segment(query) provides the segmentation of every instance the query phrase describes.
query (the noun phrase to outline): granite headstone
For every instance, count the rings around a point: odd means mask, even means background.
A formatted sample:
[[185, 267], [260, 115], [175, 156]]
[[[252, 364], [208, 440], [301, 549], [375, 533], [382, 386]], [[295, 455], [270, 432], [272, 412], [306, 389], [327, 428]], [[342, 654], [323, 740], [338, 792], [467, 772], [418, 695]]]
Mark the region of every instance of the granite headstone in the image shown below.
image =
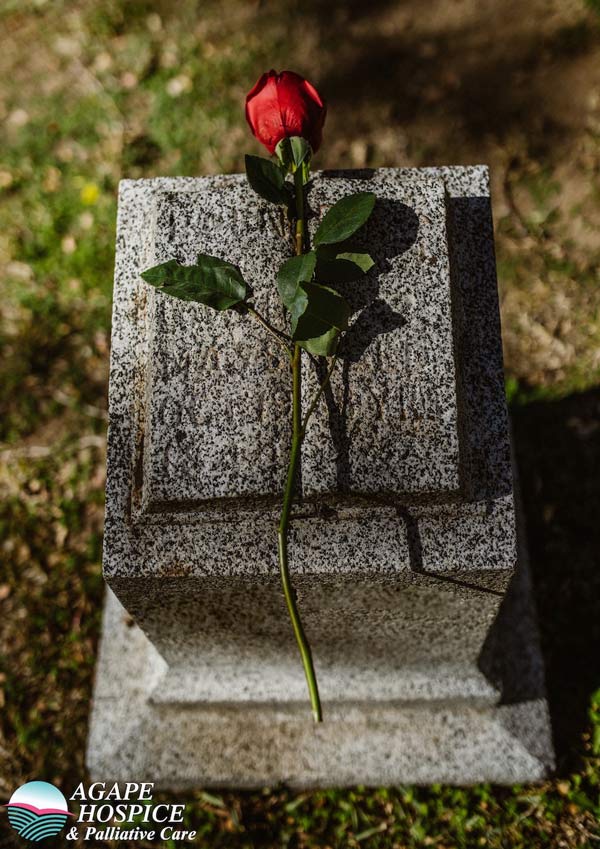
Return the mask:
[[[281, 781], [297, 786], [419, 782], [509, 782], [542, 779], [553, 767], [552, 743], [522, 535], [517, 526], [505, 395], [487, 168], [481, 166], [316, 173], [309, 197], [311, 228], [337, 199], [353, 191], [372, 190], [378, 198], [374, 214], [360, 237], [376, 262], [364, 282], [343, 287], [354, 311], [335, 374], [311, 421], [302, 453], [300, 491], [290, 532], [290, 566], [319, 678], [325, 722], [312, 724], [303, 674], [279, 584], [275, 530], [289, 452], [291, 391], [288, 365], [275, 341], [247, 318], [172, 300], [142, 283], [139, 272], [170, 257], [189, 264], [200, 251], [237, 263], [255, 291], [258, 308], [276, 325], [284, 321], [275, 286], [276, 268], [292, 252], [280, 211], [255, 196], [242, 175], [122, 181], [120, 193], [113, 325], [104, 574], [109, 583], [87, 758], [93, 778], [151, 780], [161, 787], [258, 786]], [[318, 385], [320, 366], [305, 359], [304, 406]]]

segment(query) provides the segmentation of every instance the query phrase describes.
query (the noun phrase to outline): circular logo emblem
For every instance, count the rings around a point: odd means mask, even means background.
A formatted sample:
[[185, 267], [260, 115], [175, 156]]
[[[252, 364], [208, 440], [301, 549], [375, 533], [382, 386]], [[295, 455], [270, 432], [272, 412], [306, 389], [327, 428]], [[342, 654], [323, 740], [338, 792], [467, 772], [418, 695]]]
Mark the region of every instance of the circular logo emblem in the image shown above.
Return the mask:
[[9, 821], [11, 825], [24, 840], [37, 841], [58, 834], [65, 824], [69, 815], [66, 799], [60, 791], [51, 784], [43, 781], [33, 781], [24, 784], [15, 791], [7, 804]]

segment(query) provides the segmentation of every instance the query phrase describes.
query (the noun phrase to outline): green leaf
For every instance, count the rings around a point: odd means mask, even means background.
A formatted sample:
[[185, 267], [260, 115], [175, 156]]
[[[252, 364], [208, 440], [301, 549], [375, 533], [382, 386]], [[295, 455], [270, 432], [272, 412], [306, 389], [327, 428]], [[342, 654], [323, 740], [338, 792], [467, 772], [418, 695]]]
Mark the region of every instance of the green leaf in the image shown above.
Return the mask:
[[322, 254], [320, 249], [317, 254], [317, 262], [316, 277], [319, 281], [331, 283], [341, 283], [354, 282], [364, 276], [374, 264], [370, 254], [345, 252], [339, 253], [333, 252], [332, 256], [328, 255], [329, 252]]
[[593, 730], [592, 745], [592, 751], [595, 756], [600, 756], [600, 726], [595, 726]]
[[341, 332], [335, 328], [330, 329], [321, 335], [321, 336], [298, 342], [299, 346], [315, 356], [322, 356], [326, 357], [334, 354], [337, 347], [339, 334]]
[[268, 201], [280, 205], [287, 205], [290, 197], [289, 193], [286, 189], [284, 175], [280, 167], [270, 160], [262, 157], [246, 155], [245, 160], [246, 173], [248, 181], [255, 192]]
[[191, 301], [200, 303], [220, 311], [230, 308], [244, 301], [250, 291], [238, 268], [232, 264], [216, 257], [200, 254], [194, 266], [182, 266], [175, 260], [171, 260], [144, 271], [141, 275], [144, 280], [164, 293], [185, 301]]
[[313, 240], [314, 246], [341, 242], [353, 235], [368, 219], [374, 207], [376, 198], [374, 194], [369, 192], [361, 192], [343, 198], [336, 203], [326, 214], [319, 226]]
[[292, 312], [292, 324], [293, 340], [309, 352], [317, 356], [329, 356], [335, 349], [339, 333], [347, 328], [350, 315], [350, 307], [346, 300], [333, 290], [315, 283], [304, 282], [298, 287], [303, 290], [307, 298], [307, 303], [301, 315], [296, 318]]
[[302, 175], [302, 181], [303, 185], [307, 185], [310, 180], [310, 157], [309, 157], [303, 161], [301, 165]]
[[299, 293], [299, 287], [301, 283], [311, 281], [314, 273], [316, 261], [316, 254], [312, 251], [299, 256], [295, 256], [287, 260], [280, 268], [277, 277], [277, 285], [283, 304], [288, 310], [292, 311], [292, 306], [295, 302], [297, 297], [305, 298], [305, 293]]
[[359, 267], [364, 275], [375, 265], [375, 263], [371, 256], [367, 253], [343, 252], [337, 255], [338, 260], [350, 262]]
[[303, 166], [303, 181], [306, 182], [308, 178], [308, 164], [312, 153], [310, 145], [308, 141], [302, 137], [298, 136], [282, 138], [275, 148], [276, 155], [286, 170], [293, 173], [301, 166]]

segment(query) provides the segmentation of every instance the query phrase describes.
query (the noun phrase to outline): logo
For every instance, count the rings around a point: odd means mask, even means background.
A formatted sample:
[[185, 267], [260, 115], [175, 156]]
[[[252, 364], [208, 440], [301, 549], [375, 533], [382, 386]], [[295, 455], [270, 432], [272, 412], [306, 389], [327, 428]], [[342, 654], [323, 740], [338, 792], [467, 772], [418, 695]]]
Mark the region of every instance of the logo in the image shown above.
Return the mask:
[[37, 841], [58, 834], [65, 824], [68, 816], [73, 816], [68, 812], [66, 799], [60, 791], [51, 784], [43, 781], [31, 781], [18, 788], [4, 807], [8, 807], [8, 818], [11, 825], [24, 840]]

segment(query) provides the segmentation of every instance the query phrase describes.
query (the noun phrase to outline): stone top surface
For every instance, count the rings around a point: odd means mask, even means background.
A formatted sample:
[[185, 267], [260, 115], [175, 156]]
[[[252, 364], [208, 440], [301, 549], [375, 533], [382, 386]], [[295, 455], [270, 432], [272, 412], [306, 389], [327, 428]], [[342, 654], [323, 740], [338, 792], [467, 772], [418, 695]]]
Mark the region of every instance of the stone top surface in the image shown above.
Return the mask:
[[[201, 509], [204, 502], [221, 499], [278, 497], [284, 486], [288, 446], [291, 438], [289, 368], [276, 343], [250, 317], [228, 311], [220, 313], [202, 305], [184, 302], [151, 291], [148, 315], [150, 346], [145, 394], [146, 404], [142, 505], [147, 510], [176, 510], [187, 504]], [[272, 322], [281, 324], [275, 290], [275, 271], [289, 254], [289, 246], [279, 231], [277, 218], [241, 180], [229, 180], [226, 184], [197, 191], [184, 190], [156, 194], [156, 221], [154, 231], [148, 232], [156, 263], [175, 258], [182, 264], [193, 264], [199, 253], [213, 254], [236, 264], [255, 292], [258, 308]]]
[[[110, 411], [104, 563], [105, 576], [155, 575], [277, 575], [277, 562], [273, 531], [278, 499], [261, 503], [256, 493], [277, 492], [287, 451], [289, 380], [277, 346], [247, 327], [239, 347], [206, 345], [199, 307], [191, 305], [184, 321], [167, 299], [144, 284], [138, 274], [165, 256], [165, 241], [173, 231], [181, 240], [176, 257], [192, 261], [195, 248], [211, 249], [219, 233], [198, 235], [187, 223], [202, 215], [194, 197], [228, 190], [232, 198], [242, 191], [243, 176], [125, 180], [120, 185], [109, 402]], [[438, 313], [448, 332], [452, 306], [453, 345], [425, 365], [439, 369], [444, 358], [456, 386], [450, 393], [449, 419], [423, 380], [425, 397], [385, 398], [390, 417], [401, 416], [402, 405], [436, 413], [426, 419], [432, 430], [445, 428], [458, 407], [458, 436], [448, 437], [440, 453], [446, 489], [443, 500], [411, 501], [411, 492], [398, 492], [385, 504], [335, 506], [334, 512], [308, 515], [293, 522], [290, 557], [296, 573], [341, 575], [360, 572], [383, 576], [403, 571], [491, 573], [514, 568], [515, 544], [510, 448], [504, 393], [499, 318], [487, 168], [479, 166], [426, 169], [383, 169], [371, 172], [328, 172], [318, 176], [311, 204], [327, 206], [344, 181], [397, 201], [422, 216], [414, 243], [365, 282], [366, 290], [382, 302], [397, 268], [411, 268], [409, 258], [429, 226], [442, 238], [435, 224], [441, 187], [445, 189], [450, 276], [455, 294]], [[351, 434], [366, 447], [369, 437], [360, 417], [383, 411], [376, 396], [370, 411], [366, 387], [362, 409], [351, 391], [359, 366], [349, 357], [347, 383], [342, 369], [319, 410], [303, 461], [303, 487], [306, 495], [345, 491], [354, 478], [369, 492], [369, 479], [389, 473], [390, 486], [398, 487], [401, 463], [393, 469], [367, 468], [346, 437]], [[260, 440], [255, 424], [265, 413], [254, 391], [262, 379], [269, 380], [269, 408], [281, 411], [278, 422], [269, 414], [267, 424], [275, 438], [262, 444], [265, 460], [244, 482], [249, 499], [236, 502], [236, 518], [200, 503], [212, 490], [224, 503], [235, 479], [218, 477], [208, 465], [189, 473], [187, 492], [174, 488], [189, 451], [188, 426], [216, 452], [227, 452], [243, 434]], [[203, 417], [198, 395], [211, 393], [207, 383], [190, 398], [188, 376], [208, 364], [220, 384], [233, 356], [236, 368], [244, 370], [252, 389], [251, 422], [228, 420], [228, 412], [209, 397], [214, 417]], [[286, 251], [276, 210], [260, 202], [249, 216], [220, 204], [221, 215], [252, 233], [244, 248], [229, 243], [230, 259], [253, 263], [266, 242], [275, 251]], [[401, 334], [410, 332], [411, 307], [406, 288], [395, 303], [380, 308], [383, 322], [398, 311], [407, 322], [378, 336], [366, 347], [365, 367], [376, 368], [375, 354], [402, 355]], [[266, 278], [258, 302], [272, 321], [278, 317]], [[212, 315], [223, 332], [233, 336], [239, 317]], [[451, 492], [458, 448], [462, 490]], [[354, 430], [339, 430], [335, 409], [344, 411]], [[235, 437], [233, 441], [213, 444], [220, 426]], [[248, 446], [238, 443], [239, 463], [246, 462]], [[436, 279], [444, 281], [443, 243]], [[434, 278], [415, 275], [421, 286], [433, 285]], [[194, 338], [200, 338], [201, 351], [188, 349]], [[163, 331], [176, 326], [179, 332], [168, 339]], [[277, 267], [272, 256], [264, 274]], [[441, 478], [435, 477], [428, 487], [440, 487]], [[315, 377], [307, 371], [306, 389]]]
[[[340, 198], [357, 191], [375, 190], [378, 202], [356, 245], [372, 254], [376, 265], [363, 281], [337, 286], [352, 305], [353, 319], [342, 348], [338, 372], [302, 447], [302, 495], [413, 494], [443, 498], [457, 492], [460, 486], [457, 394], [444, 182], [440, 179], [399, 180], [384, 172], [370, 179], [316, 176], [309, 195], [313, 232], [325, 212]], [[218, 506], [220, 500], [253, 499], [279, 501], [283, 489], [290, 441], [290, 369], [274, 341], [251, 318], [182, 302], [151, 292], [148, 317], [149, 341], [142, 495], [142, 509], [153, 512]], [[155, 227], [148, 233], [157, 263], [173, 258], [184, 264], [193, 264], [199, 252], [212, 254], [237, 264], [253, 289], [258, 307], [279, 328], [286, 328], [276, 289], [275, 272], [291, 252], [289, 239], [276, 212], [250, 189], [245, 179], [234, 178], [216, 186], [157, 193]], [[318, 385], [305, 357], [307, 376], [304, 389], [305, 408]]]
[[[351, 323], [340, 348], [340, 364], [312, 423], [302, 456], [303, 494], [369, 493], [374, 495], [429, 496], [443, 500], [454, 498], [460, 487], [459, 450], [459, 413], [453, 315], [447, 227], [446, 189], [442, 179], [425, 176], [407, 182], [383, 170], [369, 177], [324, 176], [316, 180], [309, 202], [316, 215], [311, 223], [313, 232], [322, 216], [339, 197], [357, 191], [374, 191], [378, 199], [373, 214], [356, 239], [358, 248], [372, 254], [376, 264], [364, 281], [343, 288], [353, 310]], [[307, 396], [315, 392], [318, 384], [313, 370], [305, 385]]]

